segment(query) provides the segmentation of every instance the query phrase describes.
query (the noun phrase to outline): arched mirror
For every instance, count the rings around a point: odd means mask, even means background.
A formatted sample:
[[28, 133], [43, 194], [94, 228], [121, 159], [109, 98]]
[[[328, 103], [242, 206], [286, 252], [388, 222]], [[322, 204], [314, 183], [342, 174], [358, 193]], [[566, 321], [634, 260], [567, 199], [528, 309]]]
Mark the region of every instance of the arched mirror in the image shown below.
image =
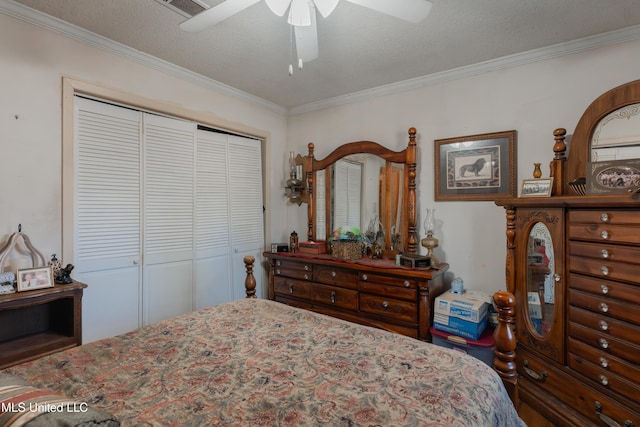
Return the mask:
[[308, 240], [326, 240], [335, 229], [344, 226], [356, 226], [364, 232], [368, 230], [382, 231], [384, 235], [385, 249], [398, 250], [409, 253], [417, 253], [417, 243], [415, 195], [416, 158], [415, 141], [416, 130], [412, 127], [409, 131], [409, 143], [406, 149], [397, 152], [371, 141], [352, 142], [339, 147], [323, 159], [318, 160], [314, 158], [314, 145], [309, 143], [309, 154], [306, 158], [306, 165], [308, 192]]
[[527, 310], [531, 328], [540, 336], [547, 336], [554, 322], [555, 282], [554, 249], [550, 231], [543, 222], [536, 222], [531, 229], [528, 239], [527, 248]]

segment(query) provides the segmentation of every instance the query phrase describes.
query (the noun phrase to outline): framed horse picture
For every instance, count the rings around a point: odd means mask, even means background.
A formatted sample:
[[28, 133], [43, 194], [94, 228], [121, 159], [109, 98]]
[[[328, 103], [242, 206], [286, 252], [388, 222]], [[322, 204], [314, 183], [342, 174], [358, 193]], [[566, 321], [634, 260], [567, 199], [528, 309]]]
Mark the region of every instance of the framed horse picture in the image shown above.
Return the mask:
[[435, 177], [435, 201], [462, 201], [481, 200], [490, 201], [505, 197], [515, 197], [517, 193], [516, 179], [517, 175], [516, 144], [517, 134], [515, 130], [436, 140], [434, 141]]

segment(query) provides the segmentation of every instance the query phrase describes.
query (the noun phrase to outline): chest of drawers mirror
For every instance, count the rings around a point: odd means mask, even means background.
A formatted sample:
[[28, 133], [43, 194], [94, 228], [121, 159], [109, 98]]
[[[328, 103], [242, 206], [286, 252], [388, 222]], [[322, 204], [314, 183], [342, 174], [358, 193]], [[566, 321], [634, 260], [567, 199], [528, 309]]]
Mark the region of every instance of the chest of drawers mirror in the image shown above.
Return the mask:
[[[526, 407], [542, 417], [537, 425], [576, 426], [640, 426], [640, 199], [637, 190], [639, 177], [634, 177], [623, 191], [619, 188], [611, 188], [611, 192], [589, 192], [577, 195], [567, 183], [586, 177], [587, 189], [596, 176], [589, 176], [595, 165], [617, 148], [596, 151], [594, 133], [600, 132], [604, 121], [617, 114], [639, 119], [640, 81], [634, 81], [611, 90], [596, 99], [585, 111], [574, 132], [568, 156], [564, 139], [565, 129], [555, 130], [554, 157], [549, 166], [554, 179], [552, 196], [547, 198], [514, 198], [495, 201], [505, 208], [507, 245], [506, 270], [507, 287], [516, 297], [516, 334], [517, 397], [519, 408]], [[640, 128], [623, 138], [623, 151], [634, 153], [640, 145]], [[610, 160], [614, 163], [634, 165], [638, 160], [620, 157]]]
[[[269, 297], [281, 302], [351, 321], [392, 331], [430, 342], [429, 328], [432, 324], [434, 299], [447, 289], [444, 278], [449, 265], [442, 263], [429, 269], [412, 269], [395, 265], [394, 260], [366, 258], [346, 261], [326, 255], [264, 253], [270, 264]], [[417, 174], [416, 147], [416, 128], [410, 128], [408, 145], [402, 150], [396, 152], [374, 141], [356, 141], [339, 146], [324, 158], [315, 159], [315, 144], [309, 143], [309, 152], [304, 161], [308, 221], [307, 240], [327, 240], [332, 231], [343, 226], [355, 226], [363, 231], [373, 223], [376, 231], [383, 231], [384, 250], [416, 254], [418, 250], [418, 239], [416, 223], [416, 178]], [[345, 161], [358, 167], [357, 191], [347, 194], [359, 203], [348, 203], [357, 214], [339, 215], [345, 208], [345, 201], [340, 189], [353, 186], [343, 181], [337, 165]], [[340, 223], [342, 216], [348, 219], [348, 223]]]

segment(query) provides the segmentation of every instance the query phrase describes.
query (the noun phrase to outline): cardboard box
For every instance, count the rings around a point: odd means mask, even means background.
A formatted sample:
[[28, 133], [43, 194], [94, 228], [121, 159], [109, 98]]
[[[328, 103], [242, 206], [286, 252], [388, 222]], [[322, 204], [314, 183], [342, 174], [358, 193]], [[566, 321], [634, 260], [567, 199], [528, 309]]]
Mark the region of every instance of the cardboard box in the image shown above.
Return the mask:
[[465, 294], [454, 294], [449, 292], [445, 292], [436, 298], [435, 302], [434, 319], [434, 328], [438, 330], [451, 333], [466, 338], [477, 340], [486, 328], [487, 324], [487, 319], [488, 303], [483, 299], [476, 299]]
[[490, 366], [493, 366], [494, 354], [494, 341], [493, 334], [494, 330], [488, 327], [477, 340], [472, 340], [463, 338], [450, 333], [437, 330], [433, 327], [430, 329], [433, 344], [452, 349], [465, 353], [477, 358]]
[[542, 307], [539, 295], [537, 292], [528, 292], [527, 298], [528, 302], [528, 309], [529, 315], [532, 325], [536, 331], [541, 332], [542, 324]]

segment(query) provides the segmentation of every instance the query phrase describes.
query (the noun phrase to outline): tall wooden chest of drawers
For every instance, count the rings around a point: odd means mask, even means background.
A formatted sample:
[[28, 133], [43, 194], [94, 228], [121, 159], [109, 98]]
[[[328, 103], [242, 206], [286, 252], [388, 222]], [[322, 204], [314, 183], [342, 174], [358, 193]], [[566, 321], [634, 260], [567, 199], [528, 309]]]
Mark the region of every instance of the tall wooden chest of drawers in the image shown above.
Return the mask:
[[391, 262], [371, 263], [335, 260], [323, 254], [316, 257], [287, 254], [265, 253], [270, 265], [269, 292], [270, 299], [354, 322], [384, 329], [423, 340], [431, 341], [429, 331], [433, 316], [433, 304], [436, 297], [446, 290], [444, 274], [448, 268], [448, 264], [442, 264], [436, 269], [427, 270], [398, 267]]
[[[570, 197], [539, 200], [513, 199], [503, 202], [507, 210], [507, 234], [513, 229], [513, 239], [507, 255], [507, 276], [513, 278], [517, 303], [517, 332], [518, 344], [516, 355], [519, 399], [543, 415], [556, 426], [640, 426], [640, 203], [631, 197], [611, 196], [596, 199]], [[548, 281], [537, 280], [532, 286], [532, 264], [539, 265], [536, 247], [544, 246], [548, 272]]]

